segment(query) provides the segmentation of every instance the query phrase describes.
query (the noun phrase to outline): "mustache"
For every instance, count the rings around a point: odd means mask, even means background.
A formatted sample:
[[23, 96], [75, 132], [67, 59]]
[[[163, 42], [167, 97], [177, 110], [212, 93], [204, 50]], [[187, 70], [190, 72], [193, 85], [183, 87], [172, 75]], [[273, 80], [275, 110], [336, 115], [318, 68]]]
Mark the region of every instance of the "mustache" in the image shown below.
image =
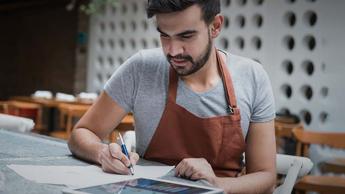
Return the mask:
[[175, 56], [171, 56], [170, 54], [167, 54], [167, 58], [170, 62], [172, 59], [182, 59], [187, 60], [191, 62], [193, 62], [193, 60], [191, 56], [187, 55], [185, 55], [185, 56], [180, 54]]

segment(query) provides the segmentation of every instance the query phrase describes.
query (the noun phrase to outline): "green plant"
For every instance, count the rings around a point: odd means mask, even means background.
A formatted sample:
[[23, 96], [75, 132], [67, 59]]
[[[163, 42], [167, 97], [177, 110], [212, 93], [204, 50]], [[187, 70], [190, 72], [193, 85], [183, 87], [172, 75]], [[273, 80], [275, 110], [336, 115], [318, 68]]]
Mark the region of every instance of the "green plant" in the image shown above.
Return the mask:
[[93, 14], [98, 13], [103, 9], [104, 9], [105, 6], [109, 5], [115, 7], [117, 6], [118, 0], [89, 0], [91, 1], [87, 4], [84, 4], [80, 6], [80, 9], [85, 13], [89, 15]]

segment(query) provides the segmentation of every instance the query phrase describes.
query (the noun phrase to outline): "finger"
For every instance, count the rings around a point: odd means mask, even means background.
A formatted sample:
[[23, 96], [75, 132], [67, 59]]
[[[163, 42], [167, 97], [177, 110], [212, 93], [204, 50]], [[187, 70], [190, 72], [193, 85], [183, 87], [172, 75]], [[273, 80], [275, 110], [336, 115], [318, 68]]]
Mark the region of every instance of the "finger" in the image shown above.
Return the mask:
[[111, 155], [115, 158], [121, 161], [122, 161], [123, 164], [128, 167], [129, 165], [130, 167], [130, 162], [126, 155], [122, 153], [121, 147], [117, 144], [116, 143], [112, 143], [110, 144], [109, 145], [109, 150]]
[[194, 172], [190, 177], [191, 180], [197, 180], [202, 179], [201, 173], [197, 172]]
[[192, 175], [193, 174], [195, 173], [195, 170], [193, 166], [188, 166], [185, 168], [184, 175], [186, 178], [190, 178]]
[[117, 159], [107, 158], [109, 159], [104, 159], [102, 165], [103, 170], [106, 172], [121, 174], [128, 174], [130, 173], [129, 169], [119, 160]]
[[180, 175], [180, 170], [182, 165], [181, 161], [175, 168], [175, 176], [179, 177]]
[[183, 177], [185, 172], [186, 167], [187, 168], [186, 164], [187, 166], [187, 163], [185, 159], [183, 160], [176, 166], [175, 173], [176, 176]]
[[112, 143], [108, 145], [111, 156], [115, 158], [119, 159], [121, 158], [121, 154], [122, 152], [121, 148], [118, 144], [114, 143]]

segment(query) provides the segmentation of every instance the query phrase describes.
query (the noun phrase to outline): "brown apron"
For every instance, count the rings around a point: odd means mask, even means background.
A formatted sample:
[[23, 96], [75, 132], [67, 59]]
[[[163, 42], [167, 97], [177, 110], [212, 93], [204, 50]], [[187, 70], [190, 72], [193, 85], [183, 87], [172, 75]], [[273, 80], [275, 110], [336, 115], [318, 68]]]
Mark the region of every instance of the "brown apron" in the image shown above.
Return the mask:
[[144, 155], [145, 159], [161, 162], [170, 165], [177, 165], [183, 158], [205, 158], [211, 165], [214, 171], [217, 176], [236, 176], [241, 170], [243, 166], [242, 161], [242, 155], [245, 149], [245, 143], [240, 122], [240, 112], [237, 106], [230, 73], [216, 50], [217, 64], [221, 74], [225, 91], [229, 115], [225, 116], [219, 116], [208, 118], [201, 118], [195, 115], [176, 103], [178, 77], [175, 71], [170, 66], [169, 79], [169, 83], [168, 100], [160, 122]]

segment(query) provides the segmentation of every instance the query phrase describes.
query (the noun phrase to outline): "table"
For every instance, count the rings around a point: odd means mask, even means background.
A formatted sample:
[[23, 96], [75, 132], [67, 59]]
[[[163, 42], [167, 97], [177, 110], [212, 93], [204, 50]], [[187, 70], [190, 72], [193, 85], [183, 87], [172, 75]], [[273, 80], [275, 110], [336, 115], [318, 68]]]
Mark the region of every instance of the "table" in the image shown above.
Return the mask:
[[84, 101], [80, 100], [74, 101], [66, 101], [58, 100], [54, 98], [50, 99], [41, 98], [37, 98], [29, 96], [15, 96], [11, 97], [11, 100], [15, 100], [27, 102], [37, 103], [47, 107], [56, 107], [61, 103], [65, 103], [81, 105], [92, 105], [93, 102], [91, 101]]
[[[48, 165], [88, 165], [90, 164], [73, 157], [70, 152], [65, 141], [57, 139], [36, 134], [31, 134], [9, 131], [4, 129], [0, 129], [0, 193], [9, 193], [14, 194], [18, 193], [35, 194], [61, 194], [61, 190], [67, 187], [59, 185], [41, 184], [30, 181], [23, 178], [7, 167], [7, 165], [12, 164]], [[205, 181], [190, 181], [173, 176], [174, 172], [172, 171], [161, 178], [163, 179], [170, 180], [193, 184], [200, 185], [205, 185]], [[163, 165], [158, 163], [141, 159], [140, 159], [138, 164], [145, 165]]]
[[73, 101], [66, 101], [58, 100], [54, 98], [50, 99], [41, 98], [37, 98], [29, 96], [15, 96], [11, 97], [11, 100], [21, 101], [26, 102], [35, 103], [39, 104], [48, 109], [48, 132], [53, 132], [56, 127], [55, 117], [56, 115], [56, 109], [58, 109], [61, 104], [81, 105], [90, 106], [91, 106], [93, 102], [91, 101], [81, 100]]

